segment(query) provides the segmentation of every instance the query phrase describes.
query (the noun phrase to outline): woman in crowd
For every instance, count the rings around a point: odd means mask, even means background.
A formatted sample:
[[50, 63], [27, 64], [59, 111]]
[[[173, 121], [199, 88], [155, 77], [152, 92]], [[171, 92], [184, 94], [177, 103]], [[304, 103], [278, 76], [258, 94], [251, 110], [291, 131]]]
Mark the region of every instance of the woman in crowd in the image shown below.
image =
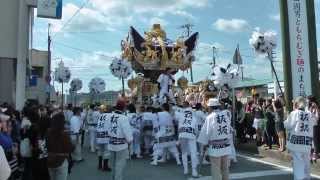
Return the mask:
[[318, 155], [320, 152], [320, 131], [319, 116], [318, 111], [315, 110], [319, 109], [319, 107], [316, 98], [313, 96], [309, 96], [307, 99], [307, 106], [306, 110], [311, 112], [314, 116], [316, 118], [315, 121], [315, 125], [313, 128], [313, 147], [312, 160], [315, 161], [318, 159]]
[[266, 102], [265, 110], [266, 123], [265, 130], [266, 142], [265, 142], [269, 149], [273, 149], [272, 148], [273, 143], [276, 141], [275, 135], [276, 137], [275, 128], [275, 118], [274, 111], [272, 105], [272, 99], [268, 99]]
[[[73, 150], [73, 146], [70, 139], [69, 135], [64, 131], [65, 119], [64, 115], [61, 113], [57, 113], [59, 114], [54, 115], [52, 119], [52, 125], [48, 133], [48, 143], [47, 141], [48, 147], [48, 165], [50, 177], [51, 180], [65, 180], [67, 179], [68, 171], [68, 159], [69, 155]], [[56, 145], [59, 144], [59, 146]]]
[[47, 155], [48, 157], [47, 148], [47, 128], [41, 121], [38, 108], [35, 108], [31, 110], [30, 119], [32, 126], [31, 124], [29, 135], [31, 145], [32, 153], [32, 174], [33, 180], [48, 180], [49, 178], [49, 174], [47, 166]]
[[263, 141], [264, 118], [265, 118], [264, 114], [264, 110], [263, 106], [264, 102], [264, 99], [261, 98], [257, 99], [259, 96], [257, 96], [256, 98], [255, 96], [253, 107], [253, 114], [254, 118], [253, 127], [255, 128], [256, 132], [256, 140], [257, 146], [261, 146]]
[[279, 151], [284, 152], [285, 150], [285, 130], [283, 122], [284, 120], [284, 110], [283, 105], [280, 99], [276, 99], [273, 103], [273, 107], [275, 115], [275, 128], [278, 138], [279, 147]]

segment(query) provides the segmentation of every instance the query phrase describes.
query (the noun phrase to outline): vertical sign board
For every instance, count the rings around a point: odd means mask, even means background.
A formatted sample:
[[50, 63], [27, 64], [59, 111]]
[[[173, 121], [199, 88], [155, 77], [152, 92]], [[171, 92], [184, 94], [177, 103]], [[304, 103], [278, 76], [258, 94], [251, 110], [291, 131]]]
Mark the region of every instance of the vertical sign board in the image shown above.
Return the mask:
[[37, 7], [37, 16], [39, 17], [48, 18], [61, 19], [62, 17], [62, 0], [38, 0]]
[[300, 96], [307, 96], [312, 94], [312, 89], [310, 65], [309, 43], [308, 32], [307, 14], [306, 1], [308, 0], [287, 0], [288, 10], [289, 29], [290, 41], [291, 70], [292, 84], [292, 94], [293, 98]]

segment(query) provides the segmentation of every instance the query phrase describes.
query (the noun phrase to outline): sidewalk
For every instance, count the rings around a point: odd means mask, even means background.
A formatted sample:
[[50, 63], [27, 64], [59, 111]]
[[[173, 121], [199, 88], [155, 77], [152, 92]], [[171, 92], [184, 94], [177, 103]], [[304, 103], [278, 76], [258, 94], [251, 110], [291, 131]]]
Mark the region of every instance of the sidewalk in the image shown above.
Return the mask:
[[[260, 158], [265, 161], [289, 167], [291, 167], [291, 157], [288, 151], [282, 152], [278, 151], [276, 146], [274, 146], [271, 150], [266, 148], [263, 146], [257, 147], [255, 143], [256, 142], [248, 141], [249, 142], [245, 143], [236, 144], [236, 149], [242, 154], [243, 154], [255, 157]], [[316, 163], [311, 163], [312, 173], [320, 176], [320, 159], [318, 159]]]

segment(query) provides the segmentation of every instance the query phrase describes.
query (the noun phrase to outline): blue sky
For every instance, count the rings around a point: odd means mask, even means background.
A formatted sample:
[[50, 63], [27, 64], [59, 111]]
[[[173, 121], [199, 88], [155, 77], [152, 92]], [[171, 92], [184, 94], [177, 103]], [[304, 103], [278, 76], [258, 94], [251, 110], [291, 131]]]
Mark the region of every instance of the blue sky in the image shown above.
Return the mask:
[[[53, 45], [52, 43], [53, 59], [52, 64], [54, 69], [60, 60], [55, 58], [63, 58], [65, 64], [71, 69], [72, 78], [82, 78], [84, 86], [82, 91], [88, 92], [88, 82], [94, 77], [101, 77], [107, 82], [106, 90], [116, 90], [121, 88], [121, 81], [111, 75], [108, 67], [113, 57], [120, 55], [120, 41], [126, 36], [131, 25], [138, 29], [141, 34], [150, 29], [152, 23], [161, 23], [170, 39], [175, 39], [184, 31], [179, 26], [186, 23], [194, 24], [193, 32], [198, 31], [200, 35], [196, 52], [196, 61], [194, 65], [194, 80], [198, 81], [207, 77], [211, 71], [208, 63], [212, 61], [212, 46], [217, 47], [217, 63], [223, 65], [231, 63], [234, 50], [239, 43], [244, 62], [244, 73], [247, 78], [264, 79], [271, 77], [270, 65], [266, 59], [256, 57], [248, 42], [253, 30], [258, 26], [262, 31], [273, 30], [278, 33], [277, 61], [275, 65], [280, 76], [282, 76], [281, 49], [281, 38], [280, 21], [278, 0], [90, 0], [70, 22], [69, 18], [88, 0], [64, 0], [63, 15], [62, 20], [51, 20], [39, 18], [35, 18], [33, 48], [46, 50], [47, 46], [47, 27], [48, 23], [52, 24]], [[317, 28], [320, 23], [319, 0], [315, 0], [316, 4], [316, 18]], [[188, 72], [181, 72], [176, 75], [177, 78], [184, 75], [189, 78]], [[320, 31], [318, 27], [317, 32], [319, 37]]]

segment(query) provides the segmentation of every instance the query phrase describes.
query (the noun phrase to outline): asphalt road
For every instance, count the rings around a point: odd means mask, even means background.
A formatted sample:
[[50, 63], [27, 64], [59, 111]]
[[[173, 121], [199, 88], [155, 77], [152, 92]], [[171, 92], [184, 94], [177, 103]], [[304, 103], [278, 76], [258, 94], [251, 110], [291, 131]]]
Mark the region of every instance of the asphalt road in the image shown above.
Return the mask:
[[[289, 167], [289, 164], [283, 164], [280, 162], [276, 162], [276, 160], [268, 159], [263, 159], [245, 155], [239, 154], [237, 163], [232, 165], [230, 170], [231, 172], [230, 179], [257, 180], [292, 180], [293, 178], [291, 170]], [[190, 180], [191, 178], [183, 175], [183, 170], [182, 166], [177, 166], [174, 161], [170, 161], [166, 163], [160, 164], [157, 166], [151, 166], [149, 158], [138, 160], [130, 160], [127, 166], [125, 176], [125, 180]], [[97, 168], [97, 157], [94, 153], [84, 152], [85, 161], [75, 165], [69, 178], [69, 180], [106, 180], [111, 179], [110, 173], [98, 171]], [[204, 175], [196, 180], [211, 180], [209, 176], [210, 174], [210, 167], [207, 165], [202, 167], [201, 174]], [[317, 176], [312, 179], [318, 179], [320, 176]]]

